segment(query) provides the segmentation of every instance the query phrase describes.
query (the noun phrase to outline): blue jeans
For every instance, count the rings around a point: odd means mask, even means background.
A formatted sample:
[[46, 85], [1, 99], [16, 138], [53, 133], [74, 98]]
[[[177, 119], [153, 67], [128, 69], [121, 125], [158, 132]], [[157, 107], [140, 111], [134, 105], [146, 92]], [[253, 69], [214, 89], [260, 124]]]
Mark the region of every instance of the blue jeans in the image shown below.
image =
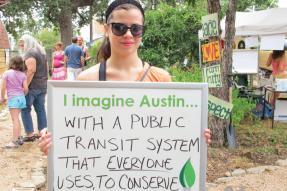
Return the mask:
[[47, 120], [45, 107], [45, 103], [46, 89], [40, 90], [42, 89], [29, 89], [29, 91], [27, 95], [24, 97], [26, 97], [26, 101], [27, 107], [21, 110], [22, 121], [25, 129], [26, 134], [29, 134], [34, 132], [33, 123], [31, 115], [31, 108], [33, 104], [37, 117], [37, 122], [39, 132], [40, 131], [45, 128], [47, 127]]

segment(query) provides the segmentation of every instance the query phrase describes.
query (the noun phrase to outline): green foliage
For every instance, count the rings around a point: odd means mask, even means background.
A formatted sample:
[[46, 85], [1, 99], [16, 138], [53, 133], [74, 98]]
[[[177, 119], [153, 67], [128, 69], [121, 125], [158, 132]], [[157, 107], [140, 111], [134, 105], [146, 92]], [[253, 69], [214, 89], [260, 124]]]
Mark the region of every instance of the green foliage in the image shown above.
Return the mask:
[[[7, 31], [13, 35], [16, 39], [20, 36], [26, 31], [34, 33], [47, 27], [59, 27], [59, 23], [65, 18], [69, 16], [62, 13], [70, 12], [66, 10], [70, 10], [72, 14], [72, 18], [68, 18], [79, 27], [80, 27], [90, 22], [91, 16], [101, 8], [101, 9], [107, 4], [107, 0], [101, 0], [103, 1], [95, 0], [48, 0], [11, 0], [7, 5], [0, 7], [1, 19], [4, 23]], [[92, 11], [86, 7], [91, 5], [93, 6]], [[65, 24], [69, 25], [70, 22]]]
[[100, 40], [96, 41], [88, 50], [91, 58], [88, 62], [87, 64], [88, 66], [89, 67], [94, 65], [97, 64], [97, 54], [101, 45], [102, 41]]
[[182, 65], [185, 58], [189, 59], [191, 63], [198, 58], [198, 40], [197, 35], [198, 31], [201, 27], [201, 16], [206, 14], [206, 10], [199, 6], [193, 9], [189, 6], [185, 4], [179, 5], [175, 7], [170, 6], [165, 4], [160, 4], [157, 10], [151, 10], [146, 12], [145, 23], [146, 28], [145, 33], [143, 39], [144, 47], [140, 51], [140, 55], [144, 60], [149, 62], [154, 65], [161, 67], [166, 67], [171, 66], [174, 64]]
[[96, 59], [96, 57], [102, 42], [103, 41], [99, 40], [95, 42], [89, 49], [90, 50], [88, 50], [91, 57]]
[[170, 67], [169, 71], [172, 77], [172, 80], [175, 82], [202, 82], [202, 73], [200, 67], [197, 65], [199, 64], [192, 64], [190, 68], [186, 68], [184, 69], [179, 67], [173, 66], [175, 67]]
[[[251, 9], [252, 11], [252, 7], [255, 6], [255, 9], [258, 10], [262, 10], [273, 7], [277, 7], [278, 1], [279, 0], [239, 0], [241, 1], [237, 1], [237, 11], [246, 11], [247, 9]], [[227, 9], [229, 0], [221, 0], [222, 9], [223, 13], [225, 13]]]
[[272, 153], [272, 147], [281, 148], [287, 148], [287, 133], [286, 124], [282, 123], [277, 123], [275, 128], [271, 129], [271, 121], [269, 120], [260, 120], [262, 121], [258, 121], [254, 124], [250, 124], [250, 122], [246, 123], [241, 123], [238, 127], [237, 129], [238, 141], [240, 145], [248, 147], [258, 147], [261, 149], [255, 149], [255, 151], [262, 153]]
[[48, 29], [45, 29], [41, 31], [37, 34], [35, 36], [41, 43], [42, 41], [42, 45], [46, 48], [44, 49], [54, 49], [55, 43], [60, 40], [60, 37], [59, 32], [55, 31], [52, 31]]
[[232, 120], [234, 125], [237, 126], [238, 126], [240, 122], [248, 116], [252, 116], [251, 113], [252, 109], [256, 108], [255, 107], [255, 103], [253, 103], [247, 98], [242, 98], [238, 97], [238, 90], [234, 89], [232, 93], [233, 101]]
[[1, 17], [1, 21], [3, 21], [5, 25], [7, 31], [13, 35], [16, 39], [19, 38], [24, 31], [35, 31], [37, 30], [37, 26], [35, 25], [39, 24], [35, 22], [34, 16], [35, 16], [32, 11], [26, 11], [28, 10], [32, 7], [36, 6], [36, 2], [32, 0], [10, 0], [12, 1], [4, 6], [0, 7], [0, 15], [4, 15]]

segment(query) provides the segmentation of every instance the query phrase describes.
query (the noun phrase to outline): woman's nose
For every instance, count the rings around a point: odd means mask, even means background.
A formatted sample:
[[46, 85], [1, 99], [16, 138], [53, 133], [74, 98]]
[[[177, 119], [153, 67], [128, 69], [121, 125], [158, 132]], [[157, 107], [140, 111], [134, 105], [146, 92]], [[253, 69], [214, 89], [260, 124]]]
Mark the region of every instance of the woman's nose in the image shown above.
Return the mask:
[[129, 37], [133, 37], [133, 36], [130, 29], [128, 29], [126, 33], [123, 35]]

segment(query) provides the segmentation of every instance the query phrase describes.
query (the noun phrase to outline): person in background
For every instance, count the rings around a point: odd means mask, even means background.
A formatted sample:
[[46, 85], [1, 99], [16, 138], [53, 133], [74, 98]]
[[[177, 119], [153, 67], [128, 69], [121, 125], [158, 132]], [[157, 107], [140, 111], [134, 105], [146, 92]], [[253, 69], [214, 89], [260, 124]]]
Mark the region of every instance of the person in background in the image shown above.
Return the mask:
[[[105, 38], [99, 52], [98, 57], [102, 62], [85, 70], [78, 76], [78, 80], [86, 81], [124, 81], [159, 82], [171, 82], [171, 78], [168, 72], [160, 68], [152, 66], [140, 59], [138, 55], [138, 49], [142, 41], [142, 37], [144, 33], [144, 11], [140, 4], [134, 0], [114, 0], [108, 7], [106, 11], [106, 23], [104, 27], [105, 31]], [[41, 151], [48, 155], [48, 153], [52, 143], [52, 136], [49, 132], [42, 136], [39, 145]], [[207, 144], [211, 142], [211, 137], [210, 130], [206, 129], [204, 134]]]
[[84, 54], [84, 66], [87, 66], [87, 63], [91, 58], [88, 51], [87, 47], [84, 46], [83, 42], [83, 38], [80, 36], [78, 36], [77, 39], [77, 43], [81, 48]]
[[52, 55], [52, 68], [51, 66], [52, 72], [52, 80], [65, 80], [66, 78], [66, 70], [64, 66], [64, 58], [63, 43], [61, 42], [57, 42], [55, 45], [55, 50]]
[[[287, 66], [286, 59], [284, 50], [273, 50], [272, 54], [271, 52], [268, 58], [266, 66], [267, 64], [268, 68], [271, 64], [272, 68], [272, 75], [274, 80], [277, 78], [287, 78], [287, 70], [286, 72]], [[277, 100], [280, 95], [280, 93], [274, 93], [270, 98], [270, 102], [272, 106], [275, 106], [275, 101]]]
[[67, 80], [76, 80], [78, 75], [82, 72], [82, 68], [84, 63], [84, 54], [82, 50], [77, 44], [77, 37], [72, 37], [72, 44], [66, 47], [65, 51], [65, 55], [64, 60], [67, 70]]
[[37, 116], [37, 120], [38, 130], [41, 135], [41, 131], [47, 127], [47, 119], [45, 105], [45, 99], [47, 91], [48, 67], [45, 49], [40, 45], [36, 39], [29, 35], [25, 34], [20, 38], [19, 43], [19, 49], [23, 52], [23, 56], [25, 64], [27, 68], [27, 83], [29, 88], [29, 92], [26, 96], [27, 107], [22, 109], [21, 114], [23, 124], [27, 135], [24, 139], [24, 141], [29, 142], [33, 141], [37, 138], [40, 136], [34, 133], [33, 123], [31, 115], [31, 110], [32, 106], [33, 106]]
[[285, 54], [285, 51], [283, 50], [273, 50], [272, 54], [271, 52], [268, 58], [267, 63], [266, 65], [268, 66], [272, 65], [272, 74], [274, 78], [287, 78], [287, 70], [286, 72], [287, 66]]
[[24, 62], [21, 56], [16, 56], [11, 58], [8, 69], [3, 75], [3, 80], [1, 90], [1, 103], [6, 105], [5, 92], [7, 91], [8, 102], [8, 106], [12, 121], [13, 125], [13, 129], [12, 140], [4, 147], [8, 149], [17, 148], [24, 143], [21, 137], [21, 126], [19, 118], [19, 115], [22, 109], [26, 107], [26, 101], [25, 96], [28, 92], [27, 78], [25, 72], [24, 74], [25, 69]]

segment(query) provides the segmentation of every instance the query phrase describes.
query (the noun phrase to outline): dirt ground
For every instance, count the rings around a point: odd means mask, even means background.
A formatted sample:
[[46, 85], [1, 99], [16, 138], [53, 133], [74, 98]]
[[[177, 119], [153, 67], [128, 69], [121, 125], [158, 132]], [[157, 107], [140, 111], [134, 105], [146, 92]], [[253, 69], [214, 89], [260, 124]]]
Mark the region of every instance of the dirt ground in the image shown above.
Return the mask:
[[[15, 186], [22, 182], [29, 180], [33, 169], [43, 167], [43, 166], [47, 167], [47, 157], [42, 155], [42, 154], [37, 146], [37, 142], [26, 143], [18, 149], [11, 150], [4, 149], [3, 147], [10, 139], [12, 131], [11, 120], [9, 119], [0, 122], [0, 187], [0, 191], [10, 191]], [[248, 149], [239, 147], [238, 149], [231, 151], [225, 148], [208, 148], [207, 182], [212, 182], [218, 178], [223, 176], [228, 171], [238, 168], [248, 168], [267, 164], [272, 165], [278, 158], [287, 159], [287, 148], [278, 148], [276, 155], [261, 155]], [[257, 175], [246, 175], [234, 178], [231, 182], [223, 184], [223, 183], [209, 189], [208, 191], [255, 191], [259, 190], [264, 191], [283, 191], [287, 190], [287, 167], [283, 167], [278, 170]], [[43, 191], [48, 188], [45, 187], [40, 189]], [[250, 144], [254, 144], [252, 141]]]
[[17, 149], [8, 149], [2, 148], [10, 141], [12, 134], [12, 127], [11, 120], [9, 119], [4, 121], [0, 121], [0, 173], [1, 177], [0, 182], [0, 191], [10, 191], [13, 187], [26, 181], [30, 180], [31, 176], [32, 170], [36, 168], [40, 168], [43, 164], [42, 160], [46, 165], [46, 156], [43, 156], [37, 146], [37, 142], [27, 143]]

